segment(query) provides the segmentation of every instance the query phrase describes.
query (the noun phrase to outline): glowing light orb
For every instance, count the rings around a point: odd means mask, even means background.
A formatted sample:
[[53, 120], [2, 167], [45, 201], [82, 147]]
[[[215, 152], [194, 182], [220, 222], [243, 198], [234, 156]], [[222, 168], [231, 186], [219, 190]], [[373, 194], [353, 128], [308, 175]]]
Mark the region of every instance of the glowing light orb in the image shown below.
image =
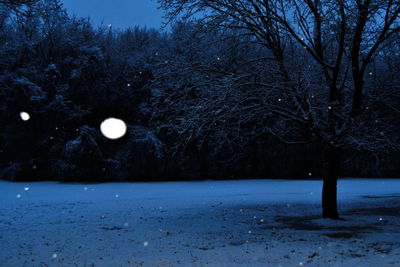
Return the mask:
[[20, 116], [23, 121], [28, 121], [30, 119], [30, 115], [26, 112], [22, 112], [21, 111]]
[[113, 118], [108, 118], [102, 122], [100, 128], [102, 133], [106, 138], [113, 139], [113, 140], [118, 139], [122, 137], [126, 134], [127, 128], [125, 122], [119, 119]]

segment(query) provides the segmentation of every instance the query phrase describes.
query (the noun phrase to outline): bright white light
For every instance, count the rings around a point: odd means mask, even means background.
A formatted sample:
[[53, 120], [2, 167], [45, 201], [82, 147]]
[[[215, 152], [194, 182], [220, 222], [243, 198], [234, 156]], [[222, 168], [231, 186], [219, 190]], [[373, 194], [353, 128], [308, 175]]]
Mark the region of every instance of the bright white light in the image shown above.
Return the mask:
[[149, 243], [146, 241], [142, 244], [146, 247], [147, 247]]
[[25, 187], [24, 190], [24, 191], [28, 191], [29, 189], [29, 187]]
[[127, 127], [124, 121], [114, 118], [108, 118], [102, 122], [100, 127], [102, 134], [106, 137], [110, 139], [116, 139], [120, 138], [125, 135], [126, 131], [127, 131]]
[[58, 255], [55, 253], [53, 254], [52, 255], [53, 260], [54, 259], [57, 258]]
[[20, 116], [23, 121], [28, 121], [30, 119], [30, 115], [26, 112], [22, 112], [21, 111]]

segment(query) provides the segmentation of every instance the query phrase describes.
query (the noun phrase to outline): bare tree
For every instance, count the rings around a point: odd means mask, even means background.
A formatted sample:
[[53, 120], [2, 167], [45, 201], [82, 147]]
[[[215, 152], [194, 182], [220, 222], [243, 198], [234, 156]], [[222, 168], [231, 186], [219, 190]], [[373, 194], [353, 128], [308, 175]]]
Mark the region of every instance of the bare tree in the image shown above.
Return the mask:
[[13, 11], [17, 16], [25, 16], [32, 17], [36, 13], [43, 13], [45, 14], [50, 11], [49, 7], [52, 6], [51, 8], [54, 10], [60, 9], [62, 5], [59, 0], [0, 0], [0, 7], [4, 7], [8, 9]]
[[266, 98], [258, 105], [271, 112], [291, 121], [302, 124], [310, 129], [324, 144], [324, 174], [322, 196], [322, 217], [335, 219], [339, 218], [337, 207], [337, 181], [343, 148], [354, 145], [373, 150], [385, 149], [391, 144], [391, 140], [383, 131], [377, 132], [374, 125], [363, 126], [362, 116], [373, 116], [378, 111], [375, 104], [377, 99], [373, 92], [389, 95], [393, 92], [383, 91], [372, 81], [378, 76], [374, 67], [382, 49], [390, 45], [400, 32], [400, 2], [395, 0], [218, 0], [158, 0], [162, 8], [166, 10], [169, 21], [179, 17], [196, 18], [206, 27], [236, 29], [246, 32], [252, 36], [254, 41], [262, 45], [271, 53], [278, 70], [280, 82], [278, 86], [260, 85], [266, 92], [274, 91], [282, 95], [278, 104], [275, 98]]

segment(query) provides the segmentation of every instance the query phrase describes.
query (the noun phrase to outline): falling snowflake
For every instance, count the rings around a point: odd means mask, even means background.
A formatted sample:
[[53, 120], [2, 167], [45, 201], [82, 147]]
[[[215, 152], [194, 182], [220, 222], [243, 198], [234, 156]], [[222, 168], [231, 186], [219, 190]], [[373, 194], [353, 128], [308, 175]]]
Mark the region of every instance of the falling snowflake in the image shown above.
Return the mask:
[[30, 115], [26, 112], [22, 112], [21, 111], [20, 116], [23, 121], [28, 121], [30, 119]]

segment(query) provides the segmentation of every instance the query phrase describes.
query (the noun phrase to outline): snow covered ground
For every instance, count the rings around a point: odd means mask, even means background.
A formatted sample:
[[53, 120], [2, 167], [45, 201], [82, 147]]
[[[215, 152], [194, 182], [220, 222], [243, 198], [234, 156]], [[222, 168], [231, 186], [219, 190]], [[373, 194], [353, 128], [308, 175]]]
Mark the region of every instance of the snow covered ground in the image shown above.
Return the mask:
[[12, 267], [29, 266], [235, 266], [400, 266], [400, 180], [390, 179], [345, 179], [339, 181], [339, 207], [345, 221], [332, 221], [320, 219], [320, 205], [321, 181], [260, 180], [148, 183], [69, 184], [48, 182], [32, 183], [12, 183], [0, 181], [0, 266]]

